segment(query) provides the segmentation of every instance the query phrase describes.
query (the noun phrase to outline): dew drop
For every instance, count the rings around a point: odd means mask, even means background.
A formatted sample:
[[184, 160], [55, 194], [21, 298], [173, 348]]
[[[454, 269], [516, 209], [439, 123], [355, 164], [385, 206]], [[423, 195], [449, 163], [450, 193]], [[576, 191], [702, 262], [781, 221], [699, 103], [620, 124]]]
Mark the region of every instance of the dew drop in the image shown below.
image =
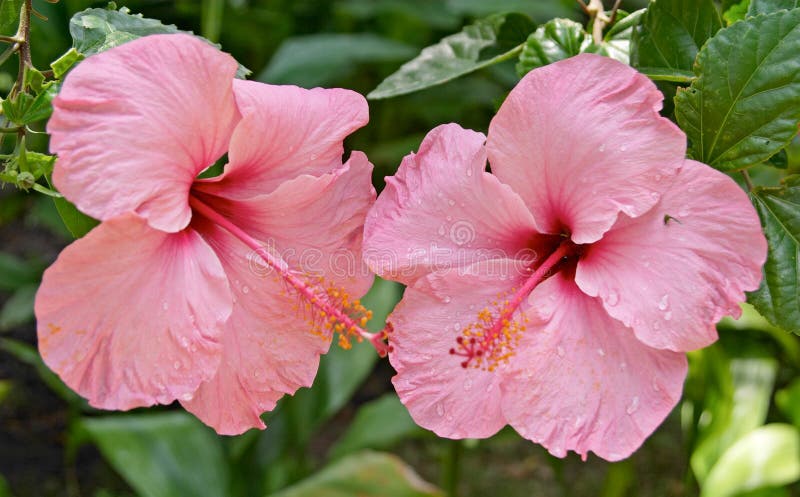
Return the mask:
[[259, 378], [260, 374], [260, 371], [256, 369], [256, 370], [253, 371], [253, 377], [255, 378]]
[[600, 151], [598, 152], [604, 152], [606, 148], [606, 146], [604, 142], [603, 144], [601, 144], [598, 150]]
[[615, 306], [618, 304], [619, 300], [619, 295], [617, 291], [613, 290], [611, 290], [608, 295], [606, 299], [606, 303], [610, 306]]
[[652, 191], [654, 192], [650, 192], [650, 195], [653, 200], [659, 200], [660, 196], [658, 192]]
[[446, 219], [448, 222], [452, 221], [452, 216], [447, 216]]
[[446, 296], [443, 298], [443, 302], [445, 303], [449, 303], [451, 302], [451, 298], [450, 296]]
[[626, 409], [626, 414], [630, 415], [634, 414], [638, 409], [639, 405], [639, 398], [638, 396], [634, 396], [631, 401], [631, 402]]
[[667, 321], [671, 320], [672, 316], [672, 311], [666, 311], [664, 315], [664, 320]]
[[188, 348], [189, 344], [189, 342], [187, 338], [185, 337], [181, 337], [180, 340], [180, 344], [182, 348]]
[[242, 293], [247, 294], [248, 294], [250, 290], [248, 286], [247, 287], [246, 285], [242, 287]]
[[437, 415], [442, 416], [444, 415], [444, 407], [441, 402], [440, 402], [436, 404], [435, 408]]
[[448, 205], [453, 206], [454, 206], [456, 202], [452, 199], [448, 199]]
[[310, 156], [310, 160], [312, 161], [316, 160], [318, 156], [315, 154], [311, 154]]
[[169, 305], [167, 301], [165, 300], [163, 301], [162, 302], [162, 309], [166, 311], [167, 310], [169, 309]]
[[625, 362], [621, 362], [619, 366], [619, 369], [622, 371], [626, 371], [627, 369], [627, 363]]
[[660, 328], [660, 324], [658, 321], [654, 321], [652, 324], [652, 326], [653, 330], [658, 331]]
[[657, 380], [658, 379], [653, 379], [652, 383], [652, 387], [654, 391], [659, 392], [661, 391], [661, 387]]
[[557, 349], [557, 355], [562, 358], [565, 356], [565, 351], [563, 347], [562, 346], [558, 346]]
[[668, 309], [669, 307], [669, 295], [665, 294], [664, 294], [658, 304], [658, 308], [663, 311]]
[[173, 365], [173, 366], [175, 370], [179, 370], [181, 367], [181, 363], [179, 361], [175, 361]]
[[598, 355], [602, 357], [603, 357], [607, 354], [606, 353], [603, 348], [598, 348], [597, 351]]
[[187, 394], [183, 394], [180, 398], [184, 401], [189, 401], [193, 400], [194, 396], [194, 394], [192, 393], [185, 393]]
[[662, 177], [662, 175], [661, 174], [657, 174], [654, 176], [654, 180], [657, 182], [661, 181]]
[[473, 173], [472, 169], [470, 168], [469, 167], [466, 171], [466, 175], [469, 177], [471, 177]]
[[467, 378], [464, 382], [463, 385], [463, 389], [466, 391], [472, 390], [473, 382], [471, 378]]
[[680, 210], [679, 209], [678, 216], [683, 217], [685, 217], [689, 215], [691, 211], [687, 208], [684, 208]]
[[619, 150], [622, 152], [625, 152], [627, 150], [627, 146], [626, 145], [622, 145]]
[[437, 232], [440, 236], [444, 236], [446, 232], [444, 225], [440, 225], [437, 231]]

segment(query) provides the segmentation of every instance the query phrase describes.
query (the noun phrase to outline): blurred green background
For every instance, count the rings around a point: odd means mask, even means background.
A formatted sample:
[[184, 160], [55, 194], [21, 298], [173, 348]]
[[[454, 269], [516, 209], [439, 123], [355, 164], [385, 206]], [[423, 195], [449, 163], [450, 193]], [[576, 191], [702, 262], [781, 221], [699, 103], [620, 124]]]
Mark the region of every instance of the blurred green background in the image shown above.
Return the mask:
[[[170, 497], [175, 496], [477, 496], [629, 496], [782, 497], [800, 494], [800, 436], [800, 383], [793, 381], [800, 368], [800, 348], [795, 337], [770, 327], [749, 309], [741, 322], [722, 322], [720, 343], [690, 355], [691, 368], [683, 400], [654, 436], [630, 459], [613, 465], [591, 456], [586, 464], [574, 455], [559, 460], [507, 429], [489, 440], [445, 441], [414, 425], [390, 387], [391, 367], [365, 345], [350, 351], [334, 350], [324, 358], [315, 385], [281, 401], [277, 410], [265, 416], [269, 429], [236, 437], [220, 437], [178, 408], [166, 407], [123, 413], [99, 412], [88, 407], [43, 366], [36, 352], [32, 302], [41, 272], [71, 240], [48, 197], [6, 189], [0, 193], [0, 496]], [[500, 11], [523, 11], [539, 24], [557, 16], [585, 20], [575, 1], [563, 0], [204, 0], [116, 2], [121, 6], [217, 41], [253, 72], [251, 78], [271, 83], [350, 88], [365, 94], [422, 49], [477, 18]], [[365, 151], [376, 166], [374, 180], [377, 189], [431, 127], [450, 121], [484, 132], [497, 107], [518, 79], [512, 60], [438, 87], [406, 96], [370, 103], [370, 124], [348, 139], [347, 147]], [[105, 2], [62, 0], [56, 4], [34, 0], [34, 6], [49, 20], [33, 19], [32, 48], [35, 65], [43, 69], [72, 45], [67, 23], [73, 14], [88, 7], [105, 7]], [[379, 280], [364, 302], [375, 311], [376, 329], [403, 293], [401, 286]], [[6, 95], [16, 76], [16, 59], [0, 67], [0, 94]], [[46, 135], [34, 135], [29, 147], [46, 151]], [[629, 12], [645, 6], [645, 1], [624, 1], [621, 6]]]

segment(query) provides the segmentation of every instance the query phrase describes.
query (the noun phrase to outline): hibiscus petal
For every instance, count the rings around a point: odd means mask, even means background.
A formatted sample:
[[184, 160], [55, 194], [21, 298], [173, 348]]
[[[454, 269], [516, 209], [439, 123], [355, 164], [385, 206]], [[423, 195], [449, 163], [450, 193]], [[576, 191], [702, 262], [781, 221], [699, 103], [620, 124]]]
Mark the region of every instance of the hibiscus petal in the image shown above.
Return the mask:
[[238, 80], [234, 84], [237, 105], [243, 116], [232, 137], [229, 152], [229, 164], [216, 187], [224, 189], [227, 196], [242, 198], [271, 192], [284, 182], [304, 174], [317, 175], [328, 173], [341, 166], [344, 138], [355, 130], [365, 125], [368, 120], [368, 106], [363, 96], [350, 90], [317, 88], [309, 90], [293, 86], [278, 86]]
[[219, 256], [233, 286], [235, 304], [222, 338], [223, 358], [216, 376], [201, 385], [191, 398], [186, 398], [181, 401], [185, 408], [221, 434], [231, 435], [240, 434], [248, 429], [265, 427], [259, 416], [263, 412], [273, 409], [278, 399], [285, 394], [293, 394], [298, 388], [311, 385], [318, 367], [319, 355], [327, 351], [331, 340], [310, 333], [311, 327], [297, 309], [298, 299], [275, 274], [262, 272], [253, 263], [252, 251], [225, 231], [200, 218], [192, 222], [209, 242]]
[[405, 157], [396, 175], [387, 178], [386, 186], [365, 225], [366, 261], [379, 275], [409, 284], [437, 269], [467, 266], [478, 261], [504, 257], [517, 258], [528, 252], [527, 257], [534, 257], [536, 228], [532, 216], [518, 195], [485, 171], [486, 157], [483, 134], [462, 128], [455, 123], [436, 127], [427, 135], [418, 152]]
[[528, 312], [531, 322], [508, 369], [504, 373], [502, 410], [508, 421], [522, 436], [543, 445], [554, 455], [562, 458], [570, 449], [585, 457], [591, 451], [610, 461], [620, 460], [634, 452], [665, 418], [679, 400], [687, 368], [686, 359], [682, 354], [648, 348], [634, 337], [632, 331], [607, 315], [599, 301], [584, 294], [560, 272], [537, 287], [530, 299], [534, 310]]
[[[214, 191], [217, 196], [202, 197], [214, 208], [228, 217], [237, 225], [278, 255], [294, 270], [310, 277], [323, 277], [329, 282], [345, 288], [353, 298], [366, 294], [374, 278], [362, 257], [362, 232], [365, 219], [375, 200], [376, 194], [371, 181], [372, 165], [363, 153], [354, 151], [347, 163], [331, 173], [315, 176], [305, 175], [286, 181], [269, 194], [237, 200], [235, 191], [231, 194], [227, 184], [217, 185], [209, 183], [198, 186], [196, 190], [200, 192]], [[225, 197], [230, 194], [234, 199]]]
[[232, 299], [225, 274], [214, 252], [192, 229], [170, 234], [154, 230], [140, 217], [129, 214], [105, 222], [64, 250], [56, 261], [44, 274], [35, 305], [38, 326], [39, 348], [45, 362], [75, 391], [88, 398], [91, 405], [106, 409], [123, 409], [169, 402], [193, 392], [201, 383], [214, 375], [220, 360], [219, 334], [231, 311]]
[[578, 264], [576, 282], [583, 291], [592, 296], [601, 296], [608, 313], [634, 329], [637, 337], [649, 346], [680, 351], [692, 350], [712, 343], [717, 337], [715, 323], [726, 313], [737, 317], [742, 313], [737, 303], [745, 300], [744, 291], [757, 289], [762, 276], [760, 268], [766, 257], [766, 244], [757, 215], [743, 190], [729, 177], [699, 162], [686, 161], [673, 186], [650, 212], [634, 220], [623, 216], [602, 239], [591, 246]]
[[504, 380], [499, 371], [491, 372], [473, 367], [463, 368], [461, 364], [463, 357], [449, 354], [449, 349], [457, 347], [456, 338], [462, 335], [463, 328], [478, 320], [478, 313], [498, 299], [498, 295], [508, 293], [522, 276], [513, 260], [495, 260], [474, 264], [469, 267], [430, 274], [418, 280], [414, 286], [406, 289], [403, 299], [387, 320], [395, 327], [389, 341], [393, 349], [389, 354], [390, 361], [397, 373], [392, 381], [400, 398], [417, 424], [443, 437], [454, 438], [483, 438], [491, 436], [507, 423], [501, 409], [500, 382]]
[[520, 194], [530, 209], [541, 231], [554, 234], [569, 231], [575, 243], [589, 243], [597, 240], [612, 226], [619, 212], [635, 217], [645, 212], [656, 203], [683, 161], [685, 150], [685, 136], [674, 124], [659, 115], [663, 96], [649, 79], [631, 68], [611, 59], [591, 54], [584, 54], [530, 71], [512, 91], [490, 124], [487, 145], [489, 159], [493, 173]]
[[104, 220], [132, 210], [137, 212], [155, 228], [171, 232], [182, 230], [192, 217], [188, 202], [188, 191], [197, 174], [213, 163], [225, 152], [238, 115], [233, 97], [232, 82], [237, 66], [234, 59], [195, 37], [177, 34], [143, 37], [89, 58], [79, 64], [67, 77], [59, 95], [53, 101], [54, 111], [46, 129], [51, 134], [50, 149], [59, 156], [53, 175], [57, 188], [89, 216]]

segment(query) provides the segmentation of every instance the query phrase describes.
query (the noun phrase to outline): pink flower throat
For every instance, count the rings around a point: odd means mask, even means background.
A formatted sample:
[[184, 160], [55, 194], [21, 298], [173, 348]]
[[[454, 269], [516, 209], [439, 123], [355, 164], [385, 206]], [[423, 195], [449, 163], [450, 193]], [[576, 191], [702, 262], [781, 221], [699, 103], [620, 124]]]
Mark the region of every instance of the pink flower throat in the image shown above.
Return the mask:
[[456, 339], [456, 347], [450, 349], [450, 354], [464, 358], [461, 363], [462, 368], [474, 367], [494, 372], [499, 364], [504, 363], [512, 356], [518, 342], [526, 328], [524, 318], [522, 322], [513, 316], [526, 297], [542, 282], [560, 270], [571, 267], [567, 262], [571, 259], [579, 257], [582, 251], [582, 246], [576, 244], [566, 237], [549, 256], [536, 268], [519, 289], [514, 291], [510, 299], [499, 302], [492, 302], [490, 310], [488, 306], [479, 312], [476, 321], [464, 328]]
[[277, 272], [280, 276], [301, 298], [304, 310], [310, 311], [311, 317], [309, 321], [312, 333], [327, 339], [335, 333], [339, 335], [338, 344], [348, 350], [351, 346], [350, 337], [354, 337], [359, 342], [365, 339], [371, 343], [381, 357], [385, 357], [390, 350], [389, 346], [385, 343], [390, 327], [379, 333], [369, 333], [364, 328], [373, 314], [357, 300], [352, 300], [345, 290], [332, 285], [325, 285], [320, 281], [313, 281], [300, 275], [291, 269], [285, 261], [270, 251], [261, 243], [203, 201], [200, 197], [207, 197], [207, 194], [192, 192], [189, 197], [189, 203], [194, 213], [200, 215], [224, 229], [258, 254], [268, 266]]

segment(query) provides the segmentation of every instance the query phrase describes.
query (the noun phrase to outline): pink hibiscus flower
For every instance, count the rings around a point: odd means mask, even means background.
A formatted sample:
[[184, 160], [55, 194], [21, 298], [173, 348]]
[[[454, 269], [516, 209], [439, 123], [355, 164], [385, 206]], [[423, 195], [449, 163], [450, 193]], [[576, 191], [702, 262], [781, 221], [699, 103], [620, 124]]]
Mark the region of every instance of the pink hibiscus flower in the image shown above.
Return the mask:
[[[378, 274], [410, 285], [391, 317], [390, 360], [397, 372], [392, 382], [417, 423], [447, 438], [486, 438], [507, 424], [559, 457], [573, 450], [585, 458], [589, 451], [611, 461], [630, 456], [679, 401], [687, 367], [684, 352], [708, 345], [717, 338], [714, 323], [727, 313], [738, 317], [745, 290], [757, 289], [767, 248], [757, 217], [744, 192], [729, 177], [697, 162], [685, 160], [685, 135], [659, 113], [663, 96], [648, 79], [627, 66], [597, 55], [583, 55], [532, 71], [512, 91], [490, 125], [488, 137], [449, 123], [431, 131], [416, 154], [408, 155], [379, 198], [365, 225], [365, 258]], [[493, 174], [485, 172], [487, 157]]]
[[[82, 211], [102, 221], [94, 230], [65, 249], [45, 274], [35, 302], [40, 351], [46, 363], [72, 388], [100, 409], [126, 409], [179, 400], [183, 406], [222, 434], [237, 434], [251, 427], [264, 427], [259, 414], [273, 408], [280, 397], [312, 383], [320, 355], [328, 349], [332, 331], [360, 333], [368, 312], [350, 297], [365, 294], [373, 278], [361, 261], [362, 223], [376, 196], [371, 184], [371, 165], [364, 154], [355, 152], [342, 164], [343, 138], [369, 120], [365, 98], [345, 89], [304, 89], [234, 80], [237, 63], [228, 55], [189, 35], [160, 35], [139, 39], [85, 60], [66, 79], [48, 126], [52, 149], [58, 156], [53, 178], [58, 189]], [[197, 175], [228, 152], [228, 162], [221, 177], [198, 180]]]

